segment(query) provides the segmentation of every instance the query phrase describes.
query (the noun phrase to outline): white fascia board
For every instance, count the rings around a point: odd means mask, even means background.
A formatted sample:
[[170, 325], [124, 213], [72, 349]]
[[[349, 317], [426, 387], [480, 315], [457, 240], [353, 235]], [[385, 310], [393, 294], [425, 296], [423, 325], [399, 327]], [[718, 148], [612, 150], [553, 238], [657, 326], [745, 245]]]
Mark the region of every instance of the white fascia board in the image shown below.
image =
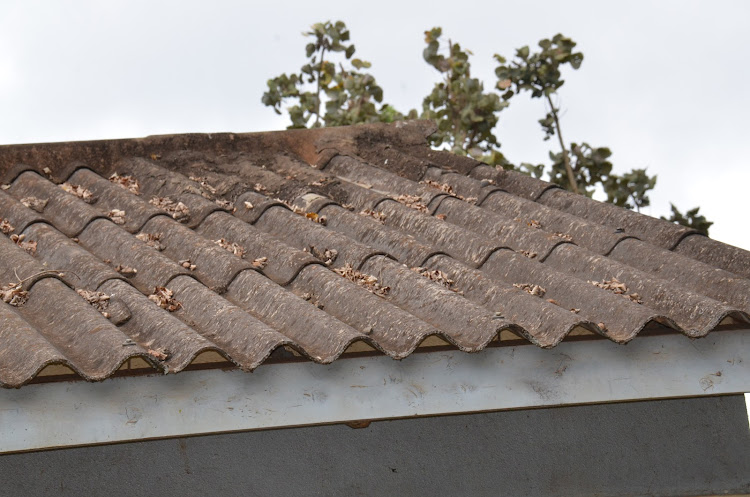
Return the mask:
[[263, 365], [251, 374], [238, 371], [209, 370], [185, 372], [168, 376], [116, 377], [96, 384], [79, 381], [27, 385], [17, 390], [0, 390], [0, 453], [236, 431], [334, 423], [358, 420], [397, 418], [538, 407], [742, 393], [750, 390], [750, 330], [718, 331], [696, 341], [677, 334], [638, 338], [623, 347], [605, 340], [564, 342], [549, 351], [528, 345], [489, 348], [475, 354], [452, 351], [416, 353], [398, 362], [382, 355], [338, 360], [328, 366], [308, 362]]

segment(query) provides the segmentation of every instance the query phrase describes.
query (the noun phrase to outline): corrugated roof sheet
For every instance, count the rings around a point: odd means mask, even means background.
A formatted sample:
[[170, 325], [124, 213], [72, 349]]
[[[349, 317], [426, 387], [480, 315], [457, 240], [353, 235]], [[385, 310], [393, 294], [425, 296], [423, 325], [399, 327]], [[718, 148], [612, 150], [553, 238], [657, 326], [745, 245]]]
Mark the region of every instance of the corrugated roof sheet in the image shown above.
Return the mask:
[[0, 147], [0, 228], [0, 282], [6, 302], [0, 304], [0, 386], [19, 387], [49, 364], [64, 364], [88, 380], [107, 379], [128, 359], [139, 357], [162, 371], [180, 372], [202, 352], [213, 350], [246, 371], [256, 368], [277, 348], [287, 345], [315, 362], [329, 363], [359, 340], [395, 358], [407, 357], [427, 336], [436, 335], [467, 352], [480, 351], [506, 329], [541, 347], [553, 347], [577, 326], [625, 344], [652, 321], [694, 337], [704, 336], [727, 317], [747, 323], [750, 312], [750, 254], [682, 227], [568, 192], [541, 181], [428, 147], [425, 138], [433, 131], [429, 123], [417, 122], [270, 133], [163, 136], [126, 140]]

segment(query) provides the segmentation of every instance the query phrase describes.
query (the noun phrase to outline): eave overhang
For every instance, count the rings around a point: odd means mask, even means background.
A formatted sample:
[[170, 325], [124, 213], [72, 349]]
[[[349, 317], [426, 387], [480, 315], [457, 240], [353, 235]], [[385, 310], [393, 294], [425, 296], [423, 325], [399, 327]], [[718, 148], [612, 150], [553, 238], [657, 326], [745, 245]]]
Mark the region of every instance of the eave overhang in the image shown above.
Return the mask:
[[490, 347], [475, 355], [453, 350], [417, 353], [399, 361], [385, 356], [346, 357], [327, 365], [305, 362], [266, 364], [249, 374], [238, 370], [216, 369], [184, 372], [177, 375], [151, 375], [111, 378], [101, 382], [63, 381], [28, 385], [21, 389], [0, 389], [0, 453], [6, 453], [229, 432], [401, 418], [599, 403], [736, 394], [750, 391], [750, 329], [717, 331], [699, 340], [676, 334], [642, 336], [624, 346], [604, 340], [564, 342], [549, 351], [530, 345]]

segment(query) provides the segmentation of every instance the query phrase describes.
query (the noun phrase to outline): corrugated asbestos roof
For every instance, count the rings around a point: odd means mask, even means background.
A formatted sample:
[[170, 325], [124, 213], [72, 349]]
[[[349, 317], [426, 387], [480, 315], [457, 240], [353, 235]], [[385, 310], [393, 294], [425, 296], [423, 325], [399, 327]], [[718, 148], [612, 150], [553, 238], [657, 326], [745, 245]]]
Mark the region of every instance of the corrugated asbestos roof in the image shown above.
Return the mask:
[[479, 351], [507, 330], [541, 347], [553, 347], [577, 326], [624, 344], [653, 321], [695, 338], [705, 335], [726, 318], [747, 322], [750, 311], [750, 253], [710, 239], [685, 228], [573, 194], [545, 182], [427, 147], [425, 139], [433, 130], [427, 122], [249, 134], [182, 135], [123, 140], [0, 147], [0, 228], [0, 283], [6, 303], [0, 303], [0, 386], [19, 387], [49, 364], [64, 364], [88, 380], [106, 379], [131, 358], [139, 357], [161, 371], [180, 372], [204, 351], [215, 351], [246, 371], [256, 368], [276, 349], [285, 345], [316, 362], [331, 363], [354, 342], [362, 341], [396, 359], [408, 356], [427, 336], [436, 335], [467, 352]]

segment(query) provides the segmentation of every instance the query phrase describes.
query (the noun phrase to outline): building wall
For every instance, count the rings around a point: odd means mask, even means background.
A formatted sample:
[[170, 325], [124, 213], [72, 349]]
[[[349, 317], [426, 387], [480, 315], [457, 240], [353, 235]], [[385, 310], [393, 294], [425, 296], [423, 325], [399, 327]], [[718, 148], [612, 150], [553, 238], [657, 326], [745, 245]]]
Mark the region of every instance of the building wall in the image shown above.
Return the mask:
[[117, 496], [156, 495], [288, 496], [297, 495], [346, 496], [394, 495], [549, 496], [617, 496], [632, 495], [673, 496], [729, 493], [750, 495], [750, 435], [744, 397], [731, 396], [528, 410], [375, 422], [366, 428], [354, 429], [341, 425], [250, 432], [70, 449], [0, 456], [0, 496], [57, 495]]

